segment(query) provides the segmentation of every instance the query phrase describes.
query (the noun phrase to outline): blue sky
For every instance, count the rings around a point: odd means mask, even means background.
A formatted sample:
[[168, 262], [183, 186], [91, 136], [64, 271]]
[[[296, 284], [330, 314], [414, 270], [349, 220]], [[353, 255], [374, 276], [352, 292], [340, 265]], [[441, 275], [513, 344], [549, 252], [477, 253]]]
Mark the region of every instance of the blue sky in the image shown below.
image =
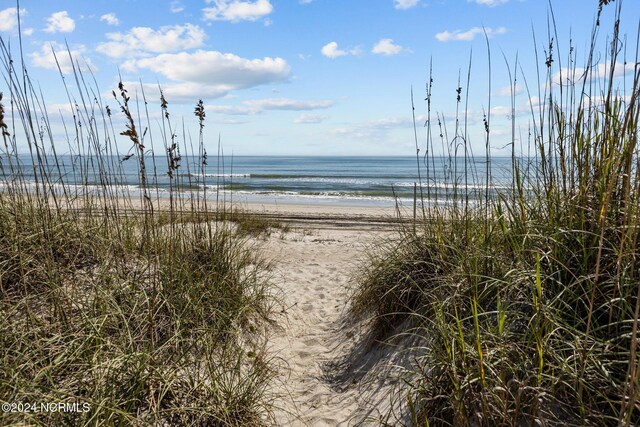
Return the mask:
[[[469, 95], [470, 141], [476, 152], [482, 151], [482, 116], [489, 104], [489, 81], [491, 85], [492, 146], [499, 147], [510, 142], [508, 71], [504, 57], [512, 67], [517, 56], [529, 84], [535, 88], [536, 64], [543, 63], [547, 38], [548, 1], [539, 0], [196, 0], [156, 1], [149, 0], [89, 1], [65, 0], [24, 0], [20, 2], [23, 45], [29, 73], [42, 88], [52, 120], [53, 134], [63, 140], [63, 129], [59, 116], [70, 117], [68, 103], [52, 52], [54, 48], [74, 94], [69, 61], [63, 52], [65, 42], [83, 67], [91, 68], [106, 103], [116, 110], [117, 105], [109, 95], [117, 87], [119, 73], [131, 94], [139, 93], [141, 80], [150, 101], [151, 126], [159, 128], [158, 82], [163, 88], [174, 123], [184, 116], [186, 127], [197, 133], [193, 107], [200, 98], [206, 103], [205, 143], [211, 153], [220, 133], [226, 153], [241, 155], [414, 155], [410, 90], [414, 87], [419, 141], [424, 142], [425, 88], [429, 75], [429, 63], [433, 60], [433, 111], [442, 113], [451, 130], [456, 107], [456, 91], [459, 75], [464, 96]], [[552, 2], [559, 36], [554, 42], [566, 57], [571, 37], [580, 63], [585, 58], [598, 0], [563, 0]], [[0, 4], [0, 37], [16, 51], [18, 31], [15, 2], [2, 0]], [[625, 0], [622, 30], [630, 35], [629, 51], [635, 50], [635, 29], [640, 17], [640, 1]], [[525, 111], [529, 98], [521, 84], [517, 89], [516, 106]], [[608, 6], [604, 12], [602, 29], [608, 33], [615, 6]], [[483, 29], [489, 37], [492, 63], [490, 75]], [[470, 56], [472, 69], [471, 86], [465, 87]], [[124, 129], [124, 118], [115, 115], [114, 127]], [[118, 144], [122, 151], [129, 149], [124, 136]], [[0, 91], [7, 92], [5, 81], [1, 81]], [[526, 129], [526, 117], [518, 123]]]

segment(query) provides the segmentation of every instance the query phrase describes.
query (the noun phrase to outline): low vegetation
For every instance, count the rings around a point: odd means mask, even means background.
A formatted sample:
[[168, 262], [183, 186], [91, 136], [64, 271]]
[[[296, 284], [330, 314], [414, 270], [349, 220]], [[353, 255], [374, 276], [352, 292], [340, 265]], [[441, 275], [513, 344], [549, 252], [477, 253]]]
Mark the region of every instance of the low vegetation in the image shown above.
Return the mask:
[[[271, 422], [271, 403], [265, 391], [273, 374], [260, 331], [272, 308], [268, 268], [258, 252], [221, 217], [204, 192], [206, 187], [189, 182], [180, 189], [189, 159], [199, 165], [207, 163], [201, 139], [205, 113], [200, 102], [195, 108], [200, 124], [198, 153], [191, 155], [172, 127], [165, 98], [159, 100], [163, 119], [160, 127], [170, 185], [166, 198], [158, 198], [149, 182], [156, 180], [161, 158], [152, 152], [152, 132], [136, 128], [146, 115], [134, 118], [127, 89], [121, 83], [118, 89], [119, 120], [127, 124], [117, 133], [110, 119], [116, 114], [98, 100], [89, 106], [74, 99], [91, 99], [99, 90], [87, 87], [82, 73], [75, 74], [78, 93], [68, 95], [75, 110], [75, 134], [70, 134], [66, 155], [57, 154], [65, 142], [54, 141], [43, 101], [29, 81], [27, 70], [17, 68], [9, 50], [2, 44], [3, 72], [14, 111], [2, 111], [0, 128], [3, 132], [0, 153], [0, 325], [0, 402], [13, 405], [0, 412], [1, 425], [178, 425], [237, 426], [265, 425]], [[122, 185], [124, 163], [137, 162], [138, 190]], [[133, 148], [126, 156], [117, 156], [116, 139], [126, 137]], [[43, 410], [41, 404], [62, 404], [63, 409]], [[74, 159], [73, 170], [65, 170], [61, 163]]]
[[[490, 186], [490, 156], [485, 175], [475, 179], [488, 184], [472, 198], [460, 177], [453, 177], [449, 183], [460, 198], [450, 198], [429, 212], [429, 220], [401, 230], [399, 241], [388, 243], [373, 251], [358, 277], [352, 300], [352, 312], [362, 317], [370, 316], [372, 331], [381, 341], [398, 334], [415, 334], [424, 338], [421, 345], [410, 350], [413, 363], [405, 378], [407, 386], [403, 407], [387, 418], [391, 424], [478, 426], [515, 425], [638, 425], [640, 421], [640, 366], [638, 334], [640, 306], [640, 248], [639, 243], [640, 153], [638, 149], [638, 120], [640, 113], [640, 71], [637, 58], [619, 57], [627, 50], [619, 33], [620, 5], [602, 9], [609, 2], [601, 2], [599, 15], [613, 9], [616, 15], [610, 51], [602, 67], [595, 62], [596, 24], [591, 51], [583, 70], [574, 66], [555, 80], [553, 41], [545, 53], [546, 82], [538, 82], [545, 95], [539, 105], [531, 105], [529, 132], [533, 158], [519, 157], [514, 150], [517, 138], [514, 124], [511, 189], [494, 193]], [[449, 149], [469, 139], [459, 127]], [[486, 145], [490, 151], [490, 118], [485, 117]], [[627, 63], [637, 63], [626, 71], [625, 86], [618, 77]], [[464, 162], [471, 159], [466, 143], [458, 152], [464, 152]], [[575, 51], [571, 47], [567, 63], [576, 64]], [[427, 164], [439, 159], [426, 157]], [[424, 180], [432, 184], [428, 171]], [[516, 120], [514, 104], [511, 120]], [[427, 122], [428, 144], [431, 130]]]

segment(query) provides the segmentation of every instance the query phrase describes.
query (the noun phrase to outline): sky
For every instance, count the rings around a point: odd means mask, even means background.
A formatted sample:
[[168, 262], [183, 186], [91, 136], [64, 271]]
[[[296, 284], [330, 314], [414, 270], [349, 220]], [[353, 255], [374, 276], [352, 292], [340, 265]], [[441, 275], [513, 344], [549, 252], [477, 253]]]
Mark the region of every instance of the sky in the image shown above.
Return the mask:
[[[158, 88], [162, 87], [174, 125], [183, 122], [194, 139], [199, 129], [192, 109], [201, 98], [205, 107], [204, 143], [209, 152], [215, 152], [219, 136], [227, 155], [415, 155], [415, 135], [420, 145], [425, 142], [426, 89], [432, 69], [432, 114], [439, 113], [452, 133], [456, 111], [468, 101], [469, 143], [478, 154], [484, 148], [482, 116], [490, 113], [493, 150], [498, 153], [511, 142], [511, 89], [515, 75], [515, 109], [526, 114], [532, 93], [537, 93], [537, 68], [544, 62], [549, 43], [548, 22], [555, 18], [554, 48], [559, 59], [568, 56], [570, 39], [579, 64], [585, 59], [599, 1], [595, 0], [383, 0], [93, 0], [23, 0], [19, 2], [21, 36], [26, 67], [33, 81], [42, 89], [55, 139], [67, 144], [62, 120], [72, 120], [62, 77], [70, 87], [72, 103], [79, 102], [66, 44], [86, 78], [93, 74], [105, 104], [118, 111], [112, 92], [121, 80], [134, 99], [145, 90], [153, 133], [162, 127]], [[0, 36], [5, 45], [10, 45], [14, 58], [19, 55], [18, 5], [14, 1], [0, 0]], [[628, 50], [635, 52], [636, 29], [640, 18], [640, 0], [624, 0], [622, 30], [629, 38]], [[606, 42], [617, 1], [603, 10], [601, 39]], [[125, 130], [125, 119], [117, 113], [113, 119], [116, 130]], [[131, 144], [123, 137], [118, 137], [118, 149], [125, 153]], [[417, 121], [415, 134], [412, 115], [412, 90]], [[5, 79], [0, 82], [0, 91], [9, 93]], [[525, 116], [517, 125], [526, 130], [528, 122]], [[456, 100], [458, 87], [462, 87], [460, 105]]]

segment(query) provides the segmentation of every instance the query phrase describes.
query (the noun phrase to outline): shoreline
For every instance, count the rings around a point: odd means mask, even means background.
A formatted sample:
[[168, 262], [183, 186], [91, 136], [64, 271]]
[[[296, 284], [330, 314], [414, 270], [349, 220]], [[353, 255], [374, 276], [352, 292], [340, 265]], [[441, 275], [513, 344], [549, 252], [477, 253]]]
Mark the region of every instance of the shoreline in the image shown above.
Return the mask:
[[[290, 223], [316, 223], [328, 222], [338, 224], [342, 227], [359, 224], [378, 224], [386, 227], [400, 223], [411, 222], [413, 218], [413, 207], [347, 204], [343, 203], [285, 203], [235, 200], [220, 200], [217, 204], [215, 200], [192, 199], [187, 197], [173, 200], [173, 210], [177, 215], [190, 214], [196, 212], [214, 216], [219, 212], [236, 212], [247, 213], [270, 219], [275, 219]], [[104, 208], [114, 209], [126, 215], [139, 213], [149, 208], [141, 196], [131, 196], [103, 197], [98, 195], [82, 196], [65, 196], [57, 195], [57, 203], [63, 210], [92, 212], [90, 214], [100, 214]], [[162, 214], [169, 213], [172, 209], [171, 200], [167, 198], [161, 198], [151, 197], [151, 203], [154, 214]], [[49, 194], [46, 198], [48, 204], [53, 205], [53, 197]], [[34, 197], [43, 197], [29, 194]]]
[[[400, 200], [397, 206], [350, 204], [343, 202], [303, 203], [286, 201], [282, 203], [272, 202], [220, 199], [218, 203], [214, 200], [201, 198], [181, 197], [173, 200], [173, 212], [177, 215], [189, 215], [195, 213], [204, 213], [214, 219], [218, 213], [233, 212], [250, 214], [269, 220], [274, 220], [297, 227], [305, 227], [314, 229], [329, 228], [378, 229], [388, 230], [402, 224], [411, 224], [414, 220], [413, 204], [403, 204]], [[19, 197], [44, 197], [49, 205], [58, 204], [59, 209], [92, 215], [103, 215], [106, 208], [110, 211], [118, 211], [125, 216], [140, 214], [149, 208], [140, 195], [119, 195], [112, 197], [96, 194], [57, 196], [55, 203], [51, 194], [38, 196], [33, 193], [19, 194]], [[151, 204], [154, 215], [168, 214], [172, 210], [171, 199], [151, 196]], [[419, 222], [423, 220], [421, 209], [418, 205], [415, 218]], [[10, 195], [6, 192], [0, 192], [0, 195]]]
[[401, 216], [398, 218], [398, 212], [395, 208], [385, 207], [372, 207], [337, 205], [313, 205], [291, 204], [243, 203], [234, 205], [234, 209], [240, 209], [244, 211], [267, 219], [271, 219], [297, 227], [302, 227], [308, 229], [346, 229], [355, 231], [362, 230], [391, 230], [399, 224], [410, 220], [406, 212], [400, 211]]

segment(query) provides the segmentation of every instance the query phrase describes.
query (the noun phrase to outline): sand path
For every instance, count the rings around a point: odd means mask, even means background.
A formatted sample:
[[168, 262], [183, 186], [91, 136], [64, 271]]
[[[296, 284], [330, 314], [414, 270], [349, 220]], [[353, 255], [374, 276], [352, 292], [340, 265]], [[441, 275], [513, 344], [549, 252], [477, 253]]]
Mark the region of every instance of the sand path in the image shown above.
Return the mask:
[[265, 244], [265, 253], [274, 261], [276, 282], [281, 286], [283, 294], [283, 314], [276, 320], [278, 324], [269, 340], [271, 353], [281, 361], [281, 369], [276, 382], [277, 406], [275, 415], [278, 426], [344, 426], [374, 424], [381, 401], [386, 398], [385, 383], [364, 386], [363, 375], [358, 374], [364, 367], [368, 372], [375, 363], [367, 363], [365, 357], [354, 366], [348, 360], [353, 351], [359, 331], [350, 321], [345, 323], [344, 315], [348, 294], [348, 282], [365, 248], [385, 232], [374, 228], [350, 229], [325, 228], [272, 235]]

